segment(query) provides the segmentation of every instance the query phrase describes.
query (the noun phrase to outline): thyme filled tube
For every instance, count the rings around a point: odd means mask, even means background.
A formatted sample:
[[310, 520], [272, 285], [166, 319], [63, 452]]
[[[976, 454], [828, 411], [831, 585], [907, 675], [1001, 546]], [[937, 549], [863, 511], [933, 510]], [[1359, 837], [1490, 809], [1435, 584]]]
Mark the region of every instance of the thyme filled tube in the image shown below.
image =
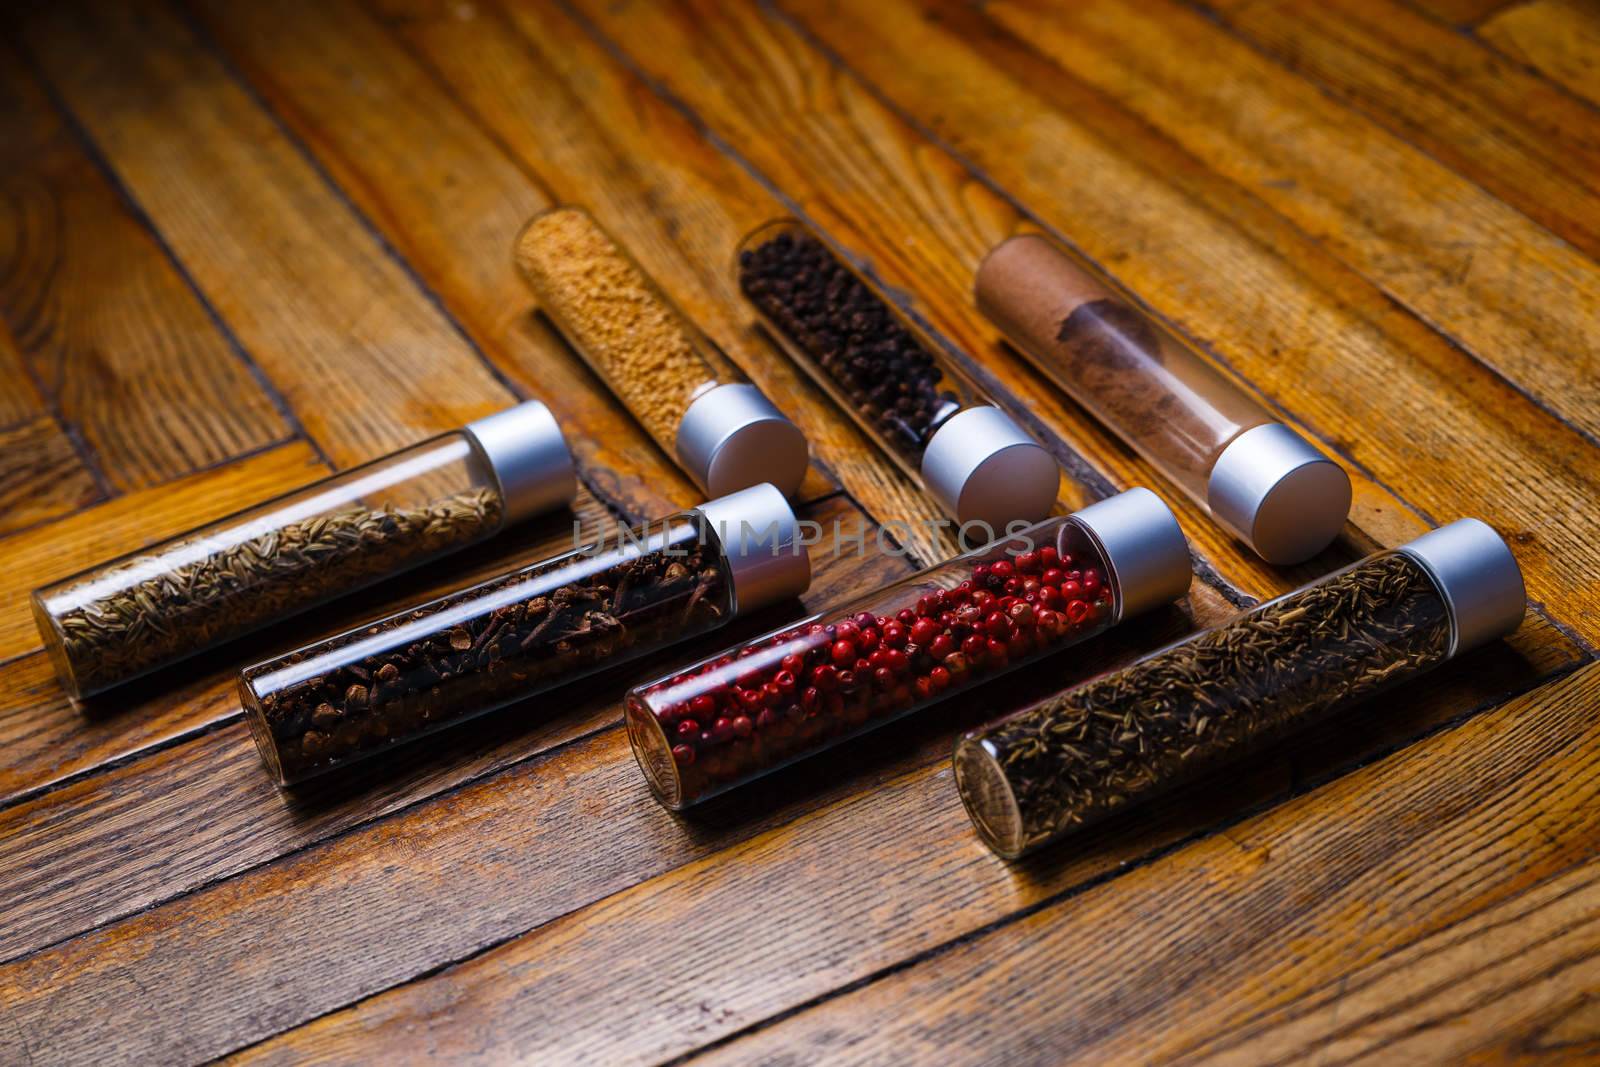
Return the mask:
[[263, 760], [281, 784], [292, 784], [723, 625], [736, 614], [803, 592], [809, 583], [809, 563], [798, 542], [796, 519], [777, 489], [763, 484], [628, 532], [612, 544], [594, 544], [523, 568], [251, 667], [240, 678], [240, 696]]
[[718, 497], [766, 481], [790, 496], [799, 488], [808, 466], [808, 446], [800, 430], [755, 386], [736, 374], [729, 360], [676, 307], [636, 261], [585, 210], [561, 205], [532, 218], [517, 239], [515, 262], [538, 299], [542, 312], [656, 441], [707, 494]]
[[976, 273], [975, 296], [978, 306], [1029, 361], [1270, 563], [1289, 564], [1303, 561], [1327, 546], [1342, 529], [1351, 504], [1351, 485], [1345, 472], [1173, 335], [1045, 237], [1027, 233], [1009, 238], [989, 252]]
[[742, 241], [737, 263], [738, 284], [774, 341], [917, 483], [925, 487], [958, 522], [983, 522], [997, 534], [1013, 521], [1036, 522], [1050, 512], [1059, 488], [1059, 468], [1048, 452], [984, 395], [941, 351], [929, 335], [898, 310], [876, 285], [833, 253], [821, 240], [795, 220], [778, 220], [758, 228]]
[[1122, 619], [1181, 596], [1190, 586], [1190, 562], [1186, 543], [1171, 512], [1149, 490], [1133, 489], [1064, 517], [1054, 518], [856, 600], [849, 605], [761, 637], [631, 691], [624, 702], [628, 732], [636, 757], [657, 799], [673, 809], [688, 806], [906, 715], [1101, 633]]
[[568, 503], [577, 490], [570, 455], [555, 421], [543, 404], [531, 401], [486, 418], [37, 590], [31, 599], [39, 631], [62, 684], [75, 699], [88, 697], [384, 578], [488, 538], [508, 524]]
[[1152, 798], [1334, 712], [1433, 668], [1460, 652], [1513, 631], [1526, 611], [1520, 570], [1505, 543], [1486, 525], [1470, 518], [1443, 527], [1393, 551], [1381, 552], [1274, 601], [962, 738], [953, 757], [958, 789], [981, 836], [996, 852], [1012, 858]]

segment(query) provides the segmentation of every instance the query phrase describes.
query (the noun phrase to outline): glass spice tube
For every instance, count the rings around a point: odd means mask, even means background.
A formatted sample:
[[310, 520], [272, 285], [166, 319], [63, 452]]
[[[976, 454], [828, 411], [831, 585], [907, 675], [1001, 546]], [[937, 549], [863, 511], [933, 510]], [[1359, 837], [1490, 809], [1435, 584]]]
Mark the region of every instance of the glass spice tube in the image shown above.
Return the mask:
[[838, 610], [812, 617], [633, 690], [625, 698], [625, 721], [636, 758], [658, 800], [671, 809], [681, 809], [835, 745], [1097, 634], [1129, 616], [1174, 599], [1187, 592], [1191, 574], [1187, 544], [1169, 509], [1149, 490], [1132, 489], [1068, 516], [1053, 518], [872, 593]]
[[1149, 318], [1049, 239], [1035, 233], [1011, 237], [988, 253], [975, 276], [976, 305], [1032, 363], [1268, 562], [1287, 565], [1309, 559], [1336, 538], [1347, 518], [1352, 494], [1347, 474], [1158, 323]]
[[892, 304], [876, 285], [837, 256], [797, 220], [782, 219], [761, 226], [742, 240], [737, 261], [738, 284], [772, 338], [917, 484], [926, 488], [959, 523], [980, 522], [998, 534], [1012, 521], [1037, 522], [1051, 511], [1059, 488], [1060, 469], [1051, 455], [942, 355], [933, 339]]
[[76, 575], [33, 592], [32, 605], [38, 628], [61, 683], [73, 699], [82, 699], [491, 536], [506, 525], [568, 503], [577, 492], [570, 454], [554, 418], [542, 403], [530, 401]]
[[780, 492], [765, 483], [628, 532], [613, 545], [595, 544], [539, 562], [249, 668], [240, 674], [240, 697], [262, 758], [280, 784], [290, 785], [718, 627], [738, 614], [799, 594], [809, 586], [809, 561], [799, 541], [797, 521]]
[[1488, 525], [1466, 518], [1423, 536], [1396, 550], [1381, 552], [1210, 629], [962, 738], [953, 756], [957, 786], [981, 837], [996, 852], [1010, 859], [1151, 798], [1354, 703], [1517, 628], [1527, 605], [1520, 572], [1507, 546]]
[[736, 376], [728, 359], [681, 312], [627, 252], [584, 209], [560, 205], [533, 217], [516, 239], [515, 259], [547, 318], [660, 445], [704, 491], [715, 498], [766, 481], [790, 497], [799, 488], [809, 464], [808, 445], [801, 431], [754, 385]]

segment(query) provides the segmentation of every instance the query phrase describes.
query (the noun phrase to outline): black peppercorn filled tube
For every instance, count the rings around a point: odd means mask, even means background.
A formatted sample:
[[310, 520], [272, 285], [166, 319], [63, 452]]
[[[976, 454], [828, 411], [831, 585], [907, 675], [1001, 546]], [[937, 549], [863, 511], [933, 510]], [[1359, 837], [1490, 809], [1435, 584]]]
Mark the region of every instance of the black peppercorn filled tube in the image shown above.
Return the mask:
[[799, 222], [787, 219], [765, 224], [742, 240], [737, 261], [737, 281], [773, 340], [916, 482], [929, 491], [958, 523], [985, 523], [992, 538], [1013, 521], [1035, 523], [1049, 513], [1058, 493], [1060, 470], [1051, 455], [946, 359], [930, 337], [891, 303], [875, 284], [848, 265]]
[[85, 698], [493, 535], [506, 525], [567, 504], [577, 491], [570, 454], [557, 424], [544, 404], [529, 401], [358, 467], [37, 590], [31, 598], [37, 625], [62, 684], [73, 699]]
[[241, 699], [263, 760], [281, 784], [292, 784], [723, 625], [737, 613], [800, 594], [809, 584], [809, 562], [799, 542], [797, 521], [778, 489], [764, 483], [625, 533], [613, 545], [594, 544], [539, 562], [247, 669], [239, 679]]
[[751, 641], [629, 692], [624, 704], [630, 742], [655, 796], [671, 809], [688, 806], [828, 748], [1103, 632], [1124, 618], [1177, 598], [1188, 590], [1191, 574], [1187, 544], [1170, 510], [1149, 490], [1133, 489], [1066, 516], [1053, 518], [867, 595], [845, 606]]
[[1485, 523], [1465, 518], [1391, 551], [1382, 552], [1120, 669], [964, 737], [954, 754], [955, 782], [982, 839], [1009, 859], [1154, 797], [1336, 711], [1428, 670], [1465, 650], [1516, 630], [1527, 606], [1520, 571], [1506, 544]]

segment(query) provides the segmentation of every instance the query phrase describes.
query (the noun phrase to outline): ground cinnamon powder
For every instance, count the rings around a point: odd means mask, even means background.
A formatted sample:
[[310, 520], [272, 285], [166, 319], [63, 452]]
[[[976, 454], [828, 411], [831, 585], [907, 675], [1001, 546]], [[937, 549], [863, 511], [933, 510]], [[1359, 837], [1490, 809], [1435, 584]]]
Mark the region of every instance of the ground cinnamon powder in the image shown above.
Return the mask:
[[705, 340], [673, 307], [626, 252], [582, 209], [563, 206], [539, 215], [526, 226], [516, 244], [515, 259], [523, 275], [533, 289], [544, 312], [636, 418], [669, 453], [675, 448], [678, 427], [692, 399], [721, 378], [703, 348]]

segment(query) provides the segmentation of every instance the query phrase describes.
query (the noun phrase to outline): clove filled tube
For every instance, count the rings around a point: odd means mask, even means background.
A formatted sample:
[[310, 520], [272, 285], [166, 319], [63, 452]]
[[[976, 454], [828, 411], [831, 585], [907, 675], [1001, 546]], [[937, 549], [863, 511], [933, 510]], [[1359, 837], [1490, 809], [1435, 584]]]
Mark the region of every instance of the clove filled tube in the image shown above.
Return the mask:
[[1269, 563], [1290, 564], [1305, 561], [1331, 543], [1346, 521], [1353, 493], [1346, 473], [1172, 334], [1107, 286], [1066, 252], [1041, 235], [1023, 233], [994, 247], [980, 264], [974, 284], [977, 306], [1025, 357]]
[[615, 544], [594, 544], [542, 561], [249, 668], [239, 678], [241, 700], [262, 758], [280, 784], [290, 785], [723, 625], [737, 614], [802, 593], [809, 584], [809, 562], [798, 540], [797, 522], [779, 490], [764, 483], [622, 534]]
[[63, 686], [74, 700], [86, 698], [369, 584], [486, 539], [508, 524], [567, 504], [577, 492], [570, 455], [557, 423], [542, 403], [530, 401], [34, 591], [32, 609], [45, 646]]
[[1010, 859], [1148, 800], [1404, 680], [1411, 679], [1466, 650], [1516, 630], [1527, 606], [1520, 571], [1506, 544], [1480, 521], [1464, 518], [1391, 551], [1383, 551], [1280, 598], [1260, 605], [1216, 629], [1205, 631], [962, 738], [953, 756], [958, 791], [983, 841]]
[[929, 335], [898, 310], [876, 285], [837, 256], [798, 221], [784, 218], [759, 227], [741, 242], [737, 263], [737, 281], [769, 335], [913, 481], [927, 489], [957, 522], [986, 524], [991, 539], [1013, 521], [1033, 523], [1048, 515], [1058, 494], [1060, 471], [1052, 456], [947, 360]]
[[808, 444], [800, 430], [755, 386], [738, 375], [725, 355], [678, 309], [626, 250], [584, 209], [560, 205], [535, 216], [516, 239], [515, 260], [546, 317], [655, 440], [708, 495], [718, 497], [766, 481], [790, 497], [799, 489], [809, 462]]
[[884, 588], [843, 607], [769, 634], [633, 690], [625, 698], [625, 719], [633, 751], [655, 796], [670, 809], [684, 808], [976, 686], [986, 680], [1093, 637], [1127, 617], [1184, 595], [1190, 584], [1190, 556], [1172, 512], [1149, 490], [1133, 489], [1066, 516], [1054, 518]]

